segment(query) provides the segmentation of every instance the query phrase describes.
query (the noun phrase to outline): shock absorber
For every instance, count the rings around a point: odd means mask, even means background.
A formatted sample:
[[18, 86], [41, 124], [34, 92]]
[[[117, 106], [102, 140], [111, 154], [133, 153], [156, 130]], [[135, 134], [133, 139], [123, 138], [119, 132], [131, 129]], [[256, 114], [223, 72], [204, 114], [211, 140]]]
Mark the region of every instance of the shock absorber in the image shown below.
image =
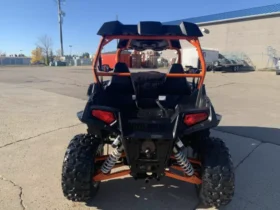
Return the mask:
[[124, 148], [123, 149], [123, 145], [122, 145], [119, 147], [114, 149], [112, 153], [110, 155], [102, 165], [101, 167], [101, 171], [105, 174], [106, 174], [111, 171], [111, 170], [119, 159], [122, 153]]
[[[174, 156], [176, 159], [178, 163], [182, 168], [184, 171], [188, 176], [192, 176], [194, 174], [194, 170], [191, 164], [188, 160], [187, 157], [182, 150], [179, 150], [175, 147], [173, 148]], [[179, 139], [179, 143], [178, 141], [177, 144], [182, 145], [183, 145], [181, 141]]]

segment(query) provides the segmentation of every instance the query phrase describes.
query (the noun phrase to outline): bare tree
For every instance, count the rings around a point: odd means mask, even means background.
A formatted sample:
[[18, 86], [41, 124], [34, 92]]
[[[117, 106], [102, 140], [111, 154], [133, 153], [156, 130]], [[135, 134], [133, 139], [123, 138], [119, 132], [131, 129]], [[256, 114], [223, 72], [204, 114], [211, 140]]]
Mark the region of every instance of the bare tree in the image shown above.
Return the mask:
[[46, 59], [46, 63], [48, 66], [49, 62], [49, 58], [53, 43], [51, 37], [48, 36], [48, 35], [44, 35], [40, 37], [39, 37], [38, 41], [37, 46], [38, 47], [42, 49], [42, 52]]
[[56, 51], [56, 55], [57, 57], [61, 57], [62, 56], [61, 49], [57, 49]]

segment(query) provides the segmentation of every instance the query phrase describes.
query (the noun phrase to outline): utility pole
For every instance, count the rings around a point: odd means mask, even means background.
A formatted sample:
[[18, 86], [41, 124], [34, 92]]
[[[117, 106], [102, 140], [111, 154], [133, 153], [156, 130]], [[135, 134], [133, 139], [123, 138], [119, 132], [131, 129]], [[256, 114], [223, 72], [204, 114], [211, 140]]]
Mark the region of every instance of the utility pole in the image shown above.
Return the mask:
[[61, 0], [57, 0], [58, 8], [58, 16], [59, 24], [60, 36], [61, 56], [64, 56], [63, 44], [63, 40], [62, 27], [62, 20], [63, 22], [62, 17], [64, 15], [63, 11], [61, 9]]

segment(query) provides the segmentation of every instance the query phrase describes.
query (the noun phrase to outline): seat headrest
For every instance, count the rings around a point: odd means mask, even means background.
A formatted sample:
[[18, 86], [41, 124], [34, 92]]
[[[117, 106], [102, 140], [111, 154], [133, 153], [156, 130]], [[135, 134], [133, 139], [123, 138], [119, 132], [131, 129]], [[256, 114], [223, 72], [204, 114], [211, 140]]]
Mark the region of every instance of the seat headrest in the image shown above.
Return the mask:
[[[116, 93], [129, 93], [133, 94], [134, 92], [131, 80], [131, 78], [127, 76], [121, 76], [113, 75], [109, 83], [108, 88], [112, 91]], [[130, 72], [126, 64], [121, 62], [116, 63], [113, 73], [128, 73]]]
[[126, 63], [125, 63], [120, 62], [116, 63], [114, 70], [114, 73], [129, 73], [129, 70], [126, 64]]
[[184, 70], [181, 64], [172, 64], [171, 69], [170, 67], [169, 73], [184, 73]]

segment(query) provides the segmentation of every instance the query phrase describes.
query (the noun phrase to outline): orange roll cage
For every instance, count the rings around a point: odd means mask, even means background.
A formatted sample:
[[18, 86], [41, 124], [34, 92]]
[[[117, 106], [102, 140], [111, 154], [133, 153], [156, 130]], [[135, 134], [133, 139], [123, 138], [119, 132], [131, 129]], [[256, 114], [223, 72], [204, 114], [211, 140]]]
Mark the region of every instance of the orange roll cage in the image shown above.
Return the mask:
[[181, 63], [182, 58], [181, 57], [181, 53], [180, 49], [174, 48], [173, 49], [170, 41], [173, 40], [186, 40], [194, 46], [197, 50], [199, 58], [201, 65], [201, 69], [200, 73], [196, 74], [187, 74], [183, 73], [179, 74], [166, 74], [167, 77], [179, 77], [188, 78], [186, 77], [195, 78], [199, 78], [198, 89], [203, 85], [204, 80], [206, 73], [206, 65], [201, 47], [198, 37], [175, 36], [166, 35], [162, 36], [152, 36], [130, 35], [119, 35], [115, 36], [113, 35], [109, 35], [107, 36], [102, 36], [101, 40], [92, 64], [93, 78], [94, 83], [100, 83], [99, 76], [129, 76], [132, 74], [128, 73], [124, 73], [102, 72], [98, 72], [97, 69], [99, 58], [100, 58], [103, 47], [113, 40], [116, 39], [124, 39], [129, 40], [126, 47], [117, 50], [117, 62], [119, 62], [120, 58], [121, 51], [127, 49], [129, 49], [131, 41], [132, 40], [136, 39], [145, 40], [160, 40], [158, 39], [166, 40], [170, 44], [169, 45], [168, 49], [172, 50], [176, 50], [178, 55], [178, 59], [177, 63]]

